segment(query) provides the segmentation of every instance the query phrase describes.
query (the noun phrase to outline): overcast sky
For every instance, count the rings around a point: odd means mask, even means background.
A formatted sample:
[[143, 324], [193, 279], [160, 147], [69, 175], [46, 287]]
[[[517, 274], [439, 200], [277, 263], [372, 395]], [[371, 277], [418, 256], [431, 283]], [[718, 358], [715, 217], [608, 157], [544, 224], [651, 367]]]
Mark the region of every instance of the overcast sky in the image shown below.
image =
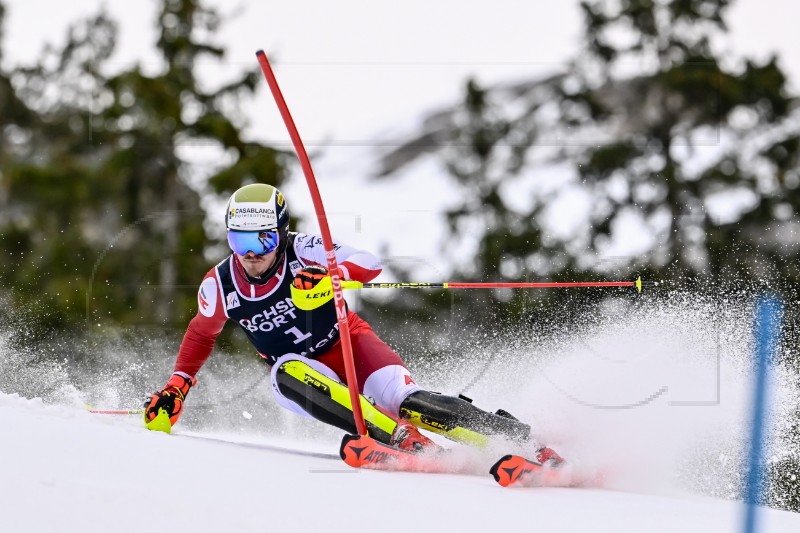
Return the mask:
[[[578, 0], [497, 0], [486, 2], [407, 0], [401, 4], [353, 0], [288, 2], [245, 0], [238, 2], [209, 2], [233, 18], [220, 33], [219, 42], [228, 49], [225, 69], [210, 65], [205, 71], [211, 80], [226, 76], [238, 69], [255, 66], [254, 52], [261, 47], [273, 58], [282, 87], [306, 143], [332, 139], [341, 143], [392, 139], [389, 132], [435, 105], [449, 103], [460, 96], [465, 77], [473, 74], [484, 83], [523, 78], [559, 69], [577, 52], [582, 23]], [[45, 42], [63, 42], [67, 24], [104, 6], [122, 24], [118, 53], [113, 58], [121, 67], [137, 61], [156, 68], [154, 19], [158, 3], [154, 0], [69, 0], [5, 0], [7, 11], [3, 46], [6, 63], [35, 61]], [[800, 48], [797, 44], [796, 20], [800, 20], [800, 2], [789, 0], [736, 0], [730, 11], [731, 36], [721, 45], [730, 52], [760, 58], [779, 51], [783, 65], [791, 74], [795, 90], [800, 86]], [[254, 136], [265, 139], [288, 139], [265, 90], [263, 101], [252, 110]]]
[[[462, 96], [465, 79], [473, 75], [483, 84], [522, 79], [563, 69], [568, 59], [578, 53], [582, 22], [578, 0], [495, 0], [491, 2], [408, 0], [400, 4], [350, 0], [289, 2], [245, 0], [237, 3], [215, 0], [209, 3], [232, 18], [222, 29], [217, 42], [228, 50], [224, 66], [211, 62], [201, 69], [202, 78], [211, 84], [223, 82], [244, 68], [256, 67], [255, 50], [262, 48], [267, 52], [308, 151], [323, 153], [313, 163], [334, 232], [341, 240], [383, 253], [384, 260], [392, 257], [425, 265], [427, 281], [442, 280], [435, 272], [447, 270], [448, 260], [437, 253], [446, 237], [440, 215], [450, 199], [442, 166], [426, 160], [407, 170], [401, 179], [391, 183], [363, 180], [373, 170], [368, 161], [373, 146], [392, 144], [434, 107], [451, 104]], [[800, 51], [795, 21], [800, 20], [800, 2], [792, 0], [737, 0], [729, 12], [730, 34], [716, 45], [728, 57], [746, 56], [761, 60], [777, 52], [795, 93], [800, 92]], [[63, 44], [67, 24], [95, 12], [104, 3], [94, 0], [4, 0], [7, 7], [3, 45], [5, 65], [34, 62], [46, 42]], [[126, 68], [134, 61], [156, 73], [161, 65], [154, 51], [157, 0], [109, 0], [105, 4], [112, 17], [120, 23], [120, 39], [112, 67]], [[251, 137], [289, 147], [289, 137], [264, 82], [248, 111]], [[298, 172], [283, 186], [294, 212], [312, 215], [304, 182]], [[213, 152], [199, 150], [192, 158], [219, 159]], [[309, 215], [301, 230], [316, 231], [314, 219]], [[638, 240], [629, 234], [626, 242]]]

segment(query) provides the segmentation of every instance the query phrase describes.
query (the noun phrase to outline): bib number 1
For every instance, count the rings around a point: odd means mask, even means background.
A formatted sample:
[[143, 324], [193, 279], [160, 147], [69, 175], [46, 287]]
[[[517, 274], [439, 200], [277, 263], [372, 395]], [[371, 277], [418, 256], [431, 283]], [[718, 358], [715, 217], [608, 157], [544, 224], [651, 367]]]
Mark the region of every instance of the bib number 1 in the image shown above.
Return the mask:
[[295, 336], [294, 344], [299, 344], [312, 337], [312, 333], [304, 333], [300, 331], [297, 327], [292, 327], [283, 332], [284, 334], [291, 335]]

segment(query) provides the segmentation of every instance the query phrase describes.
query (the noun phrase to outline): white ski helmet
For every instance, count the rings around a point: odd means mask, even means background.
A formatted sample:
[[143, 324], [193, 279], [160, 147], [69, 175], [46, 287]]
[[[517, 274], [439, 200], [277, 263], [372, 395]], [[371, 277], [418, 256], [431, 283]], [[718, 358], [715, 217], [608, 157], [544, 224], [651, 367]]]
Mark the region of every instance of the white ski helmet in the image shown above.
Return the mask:
[[[284, 196], [277, 188], [264, 184], [251, 184], [238, 189], [231, 197], [227, 206], [225, 219], [228, 236], [228, 243], [232, 251], [240, 255], [245, 255], [249, 250], [261, 255], [277, 250], [277, 260], [271, 269], [277, 269], [288, 245], [288, 232], [289, 212]], [[268, 272], [268, 278], [273, 272]]]
[[259, 183], [247, 185], [239, 189], [231, 196], [227, 205], [225, 221], [228, 230], [238, 231], [281, 230], [286, 231], [289, 219], [289, 213], [285, 199], [281, 192], [273, 186]]

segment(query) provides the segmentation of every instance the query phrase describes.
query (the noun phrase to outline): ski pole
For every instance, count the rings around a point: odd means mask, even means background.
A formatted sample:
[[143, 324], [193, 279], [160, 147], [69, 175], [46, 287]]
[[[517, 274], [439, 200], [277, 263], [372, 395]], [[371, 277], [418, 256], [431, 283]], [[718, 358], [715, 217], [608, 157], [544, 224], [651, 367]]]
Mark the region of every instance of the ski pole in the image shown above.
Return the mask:
[[[498, 288], [521, 289], [554, 288], [597, 287], [635, 287], [640, 294], [643, 288], [657, 286], [659, 282], [643, 282], [639, 276], [635, 281], [585, 282], [508, 282], [487, 283], [445, 282], [439, 283], [417, 282], [385, 283], [365, 283], [349, 280], [341, 281], [342, 289], [395, 289], [404, 288], [427, 289], [494, 289]], [[298, 308], [308, 311], [315, 309], [333, 299], [333, 292], [330, 278], [324, 278], [314, 287], [307, 290], [290, 286], [292, 301]]]
[[142, 414], [144, 411], [144, 409], [138, 409], [116, 410], [103, 410], [89, 409], [88, 412], [93, 414], [116, 415], [133, 415]]
[[116, 415], [132, 415], [145, 413], [143, 408], [129, 409], [96, 409], [90, 404], [86, 403], [85, 406], [88, 412], [93, 414]]
[[423, 282], [381, 283], [363, 283], [355, 281], [344, 281], [342, 286], [346, 289], [374, 289], [379, 288], [383, 289], [390, 288], [394, 289], [401, 288], [438, 289], [495, 289], [499, 288], [520, 289], [561, 288], [594, 287], [635, 287], [640, 294], [644, 287], [652, 287], [657, 286], [659, 282], [645, 282], [640, 277], [633, 281], [587, 282], [491, 282], [484, 283], [454, 282], [431, 283]]

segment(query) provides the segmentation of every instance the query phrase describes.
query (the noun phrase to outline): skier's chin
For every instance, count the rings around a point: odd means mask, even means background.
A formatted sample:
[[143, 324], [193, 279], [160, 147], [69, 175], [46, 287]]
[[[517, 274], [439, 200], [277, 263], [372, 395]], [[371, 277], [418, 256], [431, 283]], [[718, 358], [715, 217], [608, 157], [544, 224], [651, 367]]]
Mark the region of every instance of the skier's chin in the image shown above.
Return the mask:
[[259, 256], [250, 252], [244, 256], [236, 254], [248, 275], [255, 277], [259, 277], [271, 267], [275, 260], [275, 251], [271, 252], [271, 253]]

